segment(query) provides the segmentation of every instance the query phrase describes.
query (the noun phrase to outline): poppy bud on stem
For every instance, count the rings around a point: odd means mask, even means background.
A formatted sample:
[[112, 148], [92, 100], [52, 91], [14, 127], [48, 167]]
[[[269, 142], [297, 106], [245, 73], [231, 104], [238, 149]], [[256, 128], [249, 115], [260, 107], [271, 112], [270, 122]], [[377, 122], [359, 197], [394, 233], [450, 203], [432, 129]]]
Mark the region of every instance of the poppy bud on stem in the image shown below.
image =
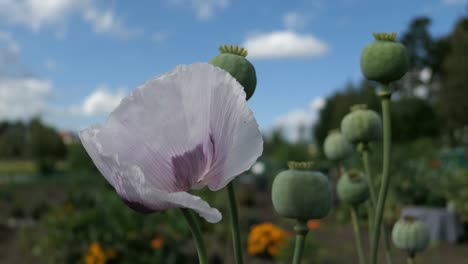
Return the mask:
[[[257, 81], [255, 67], [245, 58], [248, 54], [247, 50], [241, 47], [232, 45], [221, 45], [219, 48], [220, 54], [211, 59], [209, 63], [222, 69], [227, 72], [237, 80], [243, 87], [246, 94], [246, 100], [250, 99], [255, 90]], [[227, 186], [232, 235], [234, 252], [236, 264], [243, 264], [243, 257], [241, 241], [239, 228], [238, 211], [235, 194], [234, 181], [231, 181]]]
[[383, 120], [383, 162], [382, 181], [378, 197], [371, 244], [371, 264], [377, 264], [377, 254], [381, 227], [383, 215], [389, 184], [389, 173], [391, 146], [390, 98], [392, 93], [389, 84], [399, 79], [406, 73], [409, 67], [409, 58], [405, 46], [395, 41], [396, 37], [396, 33], [374, 33], [375, 40], [366, 46], [361, 54], [361, 59], [360, 64], [362, 73], [367, 79], [379, 82], [383, 86], [379, 94], [381, 100]]

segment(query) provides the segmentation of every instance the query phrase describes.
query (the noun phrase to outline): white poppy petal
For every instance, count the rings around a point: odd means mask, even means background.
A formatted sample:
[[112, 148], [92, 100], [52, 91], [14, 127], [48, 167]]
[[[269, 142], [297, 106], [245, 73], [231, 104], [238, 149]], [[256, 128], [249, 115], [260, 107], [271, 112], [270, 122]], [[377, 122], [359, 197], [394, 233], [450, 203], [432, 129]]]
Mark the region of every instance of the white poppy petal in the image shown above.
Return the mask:
[[231, 75], [221, 69], [205, 63], [199, 63], [186, 66], [179, 66], [165, 74], [147, 82], [133, 91], [111, 114], [106, 124], [97, 137], [105, 152], [118, 154], [119, 158], [131, 164], [139, 166], [155, 188], [169, 191], [185, 191], [197, 185], [209, 185], [210, 189], [220, 189], [233, 178], [249, 168], [261, 154], [263, 142], [256, 121], [246, 103], [243, 88]]
[[145, 212], [150, 212], [159, 211], [171, 208], [188, 208], [195, 211], [208, 222], [213, 223], [219, 222], [222, 218], [221, 214], [217, 209], [210, 207], [208, 203], [197, 196], [192, 195], [186, 192], [174, 192], [170, 193], [152, 188], [145, 182], [146, 178], [140, 168], [136, 166], [122, 168], [125, 165], [120, 164], [121, 169], [123, 174], [121, 178], [122, 180], [119, 184], [119, 189], [117, 191], [122, 199], [132, 208], [138, 211]]
[[[80, 137], [85, 147], [102, 174], [114, 187], [119, 194], [132, 208], [142, 211], [151, 211], [174, 207], [183, 207], [192, 208], [209, 221], [216, 221], [221, 217], [218, 211], [200, 199], [187, 193], [191, 188], [207, 186], [212, 190], [217, 190], [223, 187], [236, 176], [250, 168], [262, 152], [263, 142], [258, 126], [246, 102], [243, 87], [229, 74], [221, 69], [204, 62], [185, 66], [179, 66], [172, 70], [143, 84], [122, 100], [121, 104], [112, 112], [104, 125], [92, 127], [81, 132]], [[131, 170], [138, 168], [137, 172]]]
[[[263, 140], [257, 123], [245, 100], [245, 93], [243, 88], [232, 76], [228, 75], [219, 74], [219, 79], [224, 79], [219, 87], [215, 89], [211, 97], [217, 100], [212, 100], [210, 122], [210, 126], [214, 144], [215, 162], [211, 172], [213, 175], [207, 186], [212, 190], [218, 190], [222, 188], [234, 178], [250, 168], [261, 155], [263, 151]], [[216, 68], [223, 72], [223, 70]]]

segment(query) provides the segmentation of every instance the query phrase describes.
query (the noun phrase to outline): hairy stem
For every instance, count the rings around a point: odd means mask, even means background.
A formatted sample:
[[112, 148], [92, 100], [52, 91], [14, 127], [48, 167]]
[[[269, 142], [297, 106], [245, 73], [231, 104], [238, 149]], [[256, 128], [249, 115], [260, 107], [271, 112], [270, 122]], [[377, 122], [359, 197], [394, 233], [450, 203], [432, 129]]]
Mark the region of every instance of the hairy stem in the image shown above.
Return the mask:
[[208, 264], [208, 260], [207, 253], [203, 237], [200, 228], [198, 220], [194, 214], [190, 209], [182, 208], [181, 209], [182, 213], [188, 224], [191, 230], [195, 243], [198, 254], [199, 260], [199, 264]]
[[235, 193], [234, 186], [234, 181], [231, 181], [227, 186], [229, 205], [230, 214], [231, 228], [234, 252], [236, 264], [243, 264], [243, 256], [241, 242], [240, 232], [239, 228], [238, 211]]

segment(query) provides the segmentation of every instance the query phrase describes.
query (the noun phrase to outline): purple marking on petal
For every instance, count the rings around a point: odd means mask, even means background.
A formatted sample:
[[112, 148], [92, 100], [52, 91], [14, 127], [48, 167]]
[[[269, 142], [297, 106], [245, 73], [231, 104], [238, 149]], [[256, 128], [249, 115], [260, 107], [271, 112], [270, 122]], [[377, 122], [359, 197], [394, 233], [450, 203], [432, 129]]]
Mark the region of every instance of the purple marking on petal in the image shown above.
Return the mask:
[[126, 199], [121, 197], [122, 200], [126, 205], [132, 209], [141, 213], [147, 214], [152, 213], [157, 211], [155, 210], [153, 210], [147, 207], [141, 203], [139, 202], [134, 201], [130, 201]]
[[172, 157], [171, 160], [173, 167], [173, 171], [175, 178], [175, 187], [177, 191], [188, 191], [195, 185], [206, 168], [207, 164], [207, 158], [203, 150], [203, 144], [199, 144], [192, 150], [176, 156]]
[[211, 156], [214, 157], [215, 157], [216, 151], [214, 136], [210, 133], [209, 136], [210, 141], [212, 149], [212, 151]]

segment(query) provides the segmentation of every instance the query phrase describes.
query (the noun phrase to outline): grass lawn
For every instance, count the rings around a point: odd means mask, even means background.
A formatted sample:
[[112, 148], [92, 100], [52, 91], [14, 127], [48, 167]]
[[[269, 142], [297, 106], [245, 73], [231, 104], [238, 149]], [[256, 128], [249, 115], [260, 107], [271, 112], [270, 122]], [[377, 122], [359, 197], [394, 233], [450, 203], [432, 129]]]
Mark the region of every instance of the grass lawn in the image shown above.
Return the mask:
[[5, 174], [33, 174], [37, 172], [37, 167], [34, 161], [32, 160], [0, 160], [0, 175]]

